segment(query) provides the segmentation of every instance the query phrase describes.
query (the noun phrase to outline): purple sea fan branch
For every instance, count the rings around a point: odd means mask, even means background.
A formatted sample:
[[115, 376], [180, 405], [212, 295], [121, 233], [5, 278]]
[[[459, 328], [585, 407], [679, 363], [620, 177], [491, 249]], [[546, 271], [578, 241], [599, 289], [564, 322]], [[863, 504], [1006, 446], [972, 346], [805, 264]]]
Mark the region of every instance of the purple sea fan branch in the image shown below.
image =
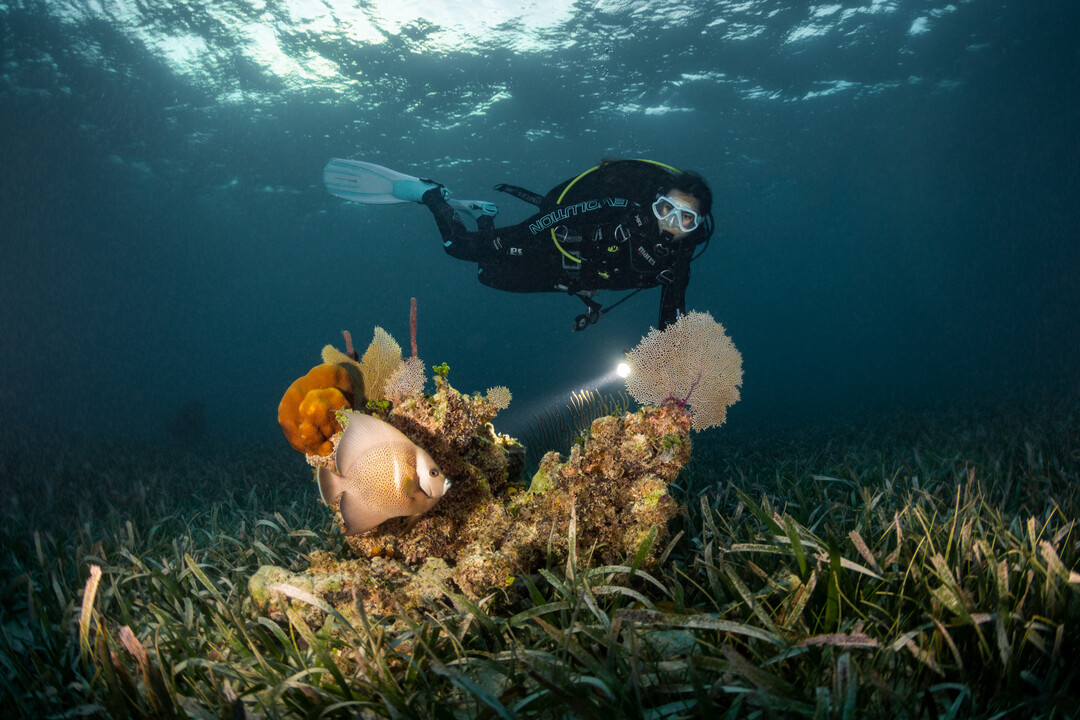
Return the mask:
[[417, 299], [414, 297], [410, 299], [410, 331], [412, 358], [418, 357], [417, 336]]
[[671, 399], [683, 406], [688, 406], [692, 395], [695, 401], [690, 409], [695, 431], [721, 425], [726, 419], [726, 409], [740, 399], [739, 388], [742, 382], [742, 357], [722, 327], [708, 312], [689, 312], [663, 331], [653, 328], [626, 357], [632, 371], [626, 382], [628, 391], [640, 404], [659, 405]]
[[696, 388], [700, 382], [703, 375], [703, 369], [699, 367], [697, 376], [690, 386], [685, 397], [681, 397], [669, 396], [664, 402], [673, 401], [681, 407], [688, 407], [690, 404], [690, 398]]

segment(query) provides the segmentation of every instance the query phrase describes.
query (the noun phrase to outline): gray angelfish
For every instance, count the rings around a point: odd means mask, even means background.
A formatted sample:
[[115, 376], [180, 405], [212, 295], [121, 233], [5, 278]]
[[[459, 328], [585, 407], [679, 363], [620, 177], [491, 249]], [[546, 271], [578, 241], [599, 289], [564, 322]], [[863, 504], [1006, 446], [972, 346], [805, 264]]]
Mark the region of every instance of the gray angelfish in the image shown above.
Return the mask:
[[319, 467], [318, 478], [322, 500], [330, 506], [336, 499], [347, 536], [363, 533], [394, 517], [418, 515], [432, 508], [451, 485], [430, 455], [392, 425], [369, 415], [347, 410], [348, 422], [335, 452], [335, 463], [341, 475], [325, 467]]

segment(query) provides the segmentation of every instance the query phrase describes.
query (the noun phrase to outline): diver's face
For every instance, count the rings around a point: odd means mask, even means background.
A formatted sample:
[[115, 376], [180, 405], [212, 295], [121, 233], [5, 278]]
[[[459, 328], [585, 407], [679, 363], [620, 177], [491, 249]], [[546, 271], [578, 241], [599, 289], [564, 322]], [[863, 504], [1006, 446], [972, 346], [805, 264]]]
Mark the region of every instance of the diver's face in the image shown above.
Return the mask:
[[[688, 208], [696, 213], [700, 213], [700, 204], [697, 198], [687, 193], [674, 189], [667, 192], [666, 196], [672, 199], [682, 207]], [[671, 235], [677, 240], [689, 234], [693, 231], [683, 229], [679, 223], [664, 222], [658, 219], [658, 223], [661, 230]]]

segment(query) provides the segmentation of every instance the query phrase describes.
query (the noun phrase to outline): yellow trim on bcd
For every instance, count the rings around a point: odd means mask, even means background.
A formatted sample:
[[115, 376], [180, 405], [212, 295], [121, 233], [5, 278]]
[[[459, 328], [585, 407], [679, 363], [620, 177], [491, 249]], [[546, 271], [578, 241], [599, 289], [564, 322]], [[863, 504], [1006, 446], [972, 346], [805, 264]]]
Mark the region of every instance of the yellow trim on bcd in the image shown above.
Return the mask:
[[[573, 179], [560, 194], [556, 201], [556, 205], [560, 204], [567, 193], [577, 182], [590, 173], [598, 169], [601, 165], [597, 165], [583, 172]], [[573, 262], [581, 264], [581, 259], [566, 251], [559, 243], [555, 234], [555, 229], [553, 225], [550, 231], [552, 240], [558, 250], [567, 258]], [[646, 159], [634, 158], [635, 161], [650, 163], [664, 168], [677, 174], [681, 174], [681, 171], [667, 164], [656, 161]]]

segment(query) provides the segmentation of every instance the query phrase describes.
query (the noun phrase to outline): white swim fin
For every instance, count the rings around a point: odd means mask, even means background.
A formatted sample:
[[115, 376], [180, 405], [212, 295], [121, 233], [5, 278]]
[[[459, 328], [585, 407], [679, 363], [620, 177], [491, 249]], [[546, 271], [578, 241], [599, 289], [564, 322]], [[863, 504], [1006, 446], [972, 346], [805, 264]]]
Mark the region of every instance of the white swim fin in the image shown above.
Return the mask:
[[[362, 161], [332, 158], [324, 168], [323, 181], [328, 192], [338, 198], [362, 204], [390, 204], [412, 202], [419, 202], [426, 191], [442, 185], [433, 181], [407, 175], [376, 164]], [[449, 197], [450, 191], [442, 187], [443, 197]]]

